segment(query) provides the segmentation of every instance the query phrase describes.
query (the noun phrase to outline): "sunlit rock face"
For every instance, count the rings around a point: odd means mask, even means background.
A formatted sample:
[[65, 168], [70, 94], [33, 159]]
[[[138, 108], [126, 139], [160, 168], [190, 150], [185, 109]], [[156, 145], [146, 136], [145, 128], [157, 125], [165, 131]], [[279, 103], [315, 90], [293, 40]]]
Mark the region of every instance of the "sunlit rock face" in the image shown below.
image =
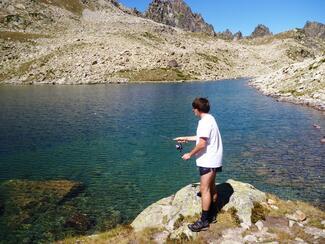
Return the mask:
[[189, 31], [196, 32], [200, 32], [207, 33], [214, 36], [214, 31], [213, 27], [205, 22], [203, 18], [200, 14], [193, 13], [188, 5], [182, 0], [154, 0], [149, 6], [148, 10], [146, 11], [145, 16], [157, 22], [169, 25], [183, 29]]

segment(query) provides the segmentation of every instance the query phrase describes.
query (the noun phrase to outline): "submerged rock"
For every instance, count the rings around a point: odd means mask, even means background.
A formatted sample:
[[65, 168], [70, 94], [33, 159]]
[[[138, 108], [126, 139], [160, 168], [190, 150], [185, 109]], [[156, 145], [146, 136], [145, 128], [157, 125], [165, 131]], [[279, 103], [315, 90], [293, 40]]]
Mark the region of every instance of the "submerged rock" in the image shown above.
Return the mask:
[[[22, 241], [31, 242], [35, 239], [40, 240], [51, 240], [62, 227], [60, 222], [52, 223], [62, 217], [61, 214], [71, 215], [77, 209], [69, 202], [74, 198], [80, 194], [84, 189], [83, 183], [64, 180], [42, 181], [14, 180], [10, 180], [0, 185], [0, 198], [2, 201], [2, 211], [0, 205], [0, 212], [2, 212], [0, 224], [0, 239], [5, 241], [21, 243]], [[46, 236], [41, 232], [47, 232]], [[20, 235], [11, 233], [17, 233], [18, 230]], [[41, 227], [42, 231], [37, 230]]]
[[87, 215], [79, 213], [75, 213], [67, 219], [64, 225], [66, 227], [75, 229], [81, 232], [82, 233], [88, 230], [93, 226], [95, 225], [95, 221], [87, 216]]

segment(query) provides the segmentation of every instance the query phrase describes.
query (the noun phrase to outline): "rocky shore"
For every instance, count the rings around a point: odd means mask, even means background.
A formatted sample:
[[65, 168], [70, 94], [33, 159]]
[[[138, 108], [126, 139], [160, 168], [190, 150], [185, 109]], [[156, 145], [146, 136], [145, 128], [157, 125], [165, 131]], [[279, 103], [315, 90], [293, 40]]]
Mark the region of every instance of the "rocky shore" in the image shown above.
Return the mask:
[[208, 231], [193, 234], [187, 227], [188, 224], [197, 219], [200, 213], [200, 199], [197, 195], [199, 184], [193, 184], [186, 186], [173, 195], [162, 199], [143, 210], [129, 226], [121, 226], [108, 232], [86, 237], [81, 237], [64, 240], [58, 243], [162, 243], [219, 243], [223, 244], [232, 243], [325, 243], [325, 212], [302, 202], [287, 200], [282, 200], [273, 195], [261, 191], [249, 184], [233, 180], [228, 181], [217, 185], [219, 214], [218, 212], [216, 224], [211, 224]]
[[310, 106], [325, 112], [325, 56], [321, 56], [314, 59], [308, 59], [301, 62], [286, 66], [276, 71], [266, 75], [260, 76], [250, 81], [250, 84], [260, 90], [266, 95], [275, 97], [279, 101], [285, 101]]
[[[113, 223], [102, 230], [97, 229], [97, 234], [89, 235], [95, 231], [91, 228], [100, 223], [94, 217], [84, 213], [78, 204], [83, 201], [81, 196], [86, 188], [82, 183], [64, 180], [44, 181], [10, 180], [0, 184], [0, 234], [1, 240], [10, 243], [41, 241], [48, 241], [60, 243], [177, 243], [279, 243], [325, 243], [325, 212], [310, 205], [299, 201], [283, 200], [271, 194], [260, 191], [250, 184], [230, 179], [223, 183], [217, 185], [218, 199], [217, 203], [218, 209], [217, 222], [211, 224], [208, 231], [193, 233], [186, 226], [199, 218], [201, 210], [201, 203], [200, 198], [197, 194], [199, 190], [199, 183], [191, 184], [184, 187], [177, 192], [150, 205], [137, 216], [130, 225], [116, 226], [114, 215], [105, 220], [105, 223]], [[69, 239], [66, 237], [78, 235]]]

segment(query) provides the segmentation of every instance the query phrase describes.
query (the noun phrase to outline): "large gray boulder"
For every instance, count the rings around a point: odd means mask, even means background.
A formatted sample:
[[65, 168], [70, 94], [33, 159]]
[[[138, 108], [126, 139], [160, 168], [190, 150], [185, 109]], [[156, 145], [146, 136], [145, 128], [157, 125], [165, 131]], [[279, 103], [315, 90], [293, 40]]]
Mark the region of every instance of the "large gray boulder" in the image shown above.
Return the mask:
[[227, 211], [229, 209], [233, 207], [237, 210], [237, 214], [240, 220], [243, 227], [247, 227], [251, 226], [251, 218], [252, 210], [254, 206], [253, 202], [258, 202], [258, 203], [267, 201], [266, 200], [266, 195], [265, 193], [258, 190], [253, 186], [249, 184], [236, 181], [230, 179], [230, 180], [226, 181], [233, 187], [234, 191], [230, 198], [229, 203], [225, 205], [223, 209]]
[[[174, 195], [162, 199], [146, 208], [145, 210], [141, 212], [131, 224], [135, 231], [141, 231], [147, 228], [155, 228], [167, 230], [172, 235], [170, 236], [176, 238], [184, 234], [189, 237], [193, 237], [195, 233], [187, 231], [187, 223], [183, 223], [181, 227], [177, 224], [181, 219], [201, 214], [201, 201], [197, 194], [199, 190], [199, 184], [192, 184], [186, 186], [180, 190]], [[247, 227], [251, 226], [251, 215], [254, 202], [266, 202], [266, 194], [258, 190], [252, 185], [233, 180], [229, 180], [225, 183], [219, 184], [217, 185], [218, 197], [218, 208], [226, 210], [233, 207], [237, 210], [237, 214], [243, 227]]]

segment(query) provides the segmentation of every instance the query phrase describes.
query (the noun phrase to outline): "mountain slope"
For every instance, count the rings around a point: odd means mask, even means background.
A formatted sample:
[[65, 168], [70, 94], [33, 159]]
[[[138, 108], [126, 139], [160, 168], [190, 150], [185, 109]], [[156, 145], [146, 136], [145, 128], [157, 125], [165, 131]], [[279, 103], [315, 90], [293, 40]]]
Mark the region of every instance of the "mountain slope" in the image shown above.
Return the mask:
[[86, 84], [133, 81], [165, 81], [188, 80], [210, 80], [243, 77], [251, 77], [269, 73], [306, 58], [316, 56], [325, 51], [324, 43], [316, 38], [308, 39], [302, 32], [292, 32], [255, 39], [245, 39], [238, 41], [225, 41], [206, 34], [189, 32], [139, 17], [131, 10], [114, 1], [94, 1], [88, 4], [80, 3], [83, 9], [81, 13], [67, 10], [70, 5], [49, 4], [42, 1], [15, 0], [7, 3], [1, 14], [4, 19], [8, 19], [8, 11], [14, 9], [10, 14], [29, 17], [36, 13], [41, 13], [46, 17], [35, 20], [27, 20], [31, 22], [28, 26], [21, 23], [11, 24], [0, 22], [0, 83], [29, 84]]

